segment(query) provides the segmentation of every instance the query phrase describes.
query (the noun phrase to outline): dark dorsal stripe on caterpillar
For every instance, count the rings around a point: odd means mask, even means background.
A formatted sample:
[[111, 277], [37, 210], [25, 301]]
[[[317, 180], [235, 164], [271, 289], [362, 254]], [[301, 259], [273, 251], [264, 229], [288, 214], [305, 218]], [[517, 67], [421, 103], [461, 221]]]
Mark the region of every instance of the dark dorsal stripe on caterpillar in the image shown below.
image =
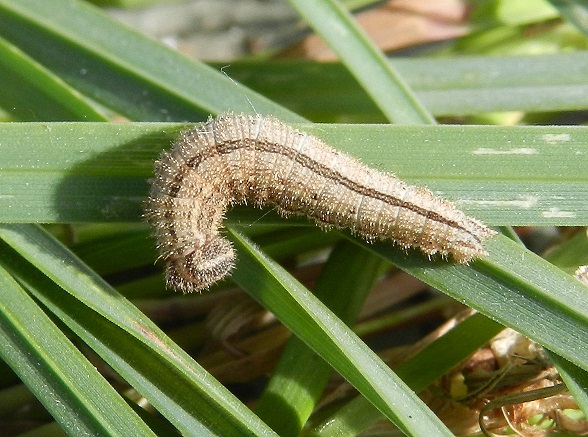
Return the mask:
[[389, 240], [405, 248], [417, 247], [427, 255], [451, 256], [457, 263], [465, 263], [486, 254], [481, 243], [496, 232], [459, 211], [449, 202], [434, 196], [426, 189], [407, 185], [391, 174], [383, 173], [368, 167], [351, 157], [332, 149], [317, 138], [292, 128], [273, 117], [226, 114], [181, 134], [171, 150], [163, 153], [155, 165], [155, 175], [146, 209], [147, 220], [154, 227], [159, 249], [165, 262], [168, 285], [186, 292], [202, 290], [224, 277], [233, 266], [235, 256], [232, 246], [221, 234], [223, 216], [229, 206], [250, 201], [256, 205], [274, 205], [282, 215], [302, 214], [313, 219], [323, 227], [347, 228], [369, 241]]

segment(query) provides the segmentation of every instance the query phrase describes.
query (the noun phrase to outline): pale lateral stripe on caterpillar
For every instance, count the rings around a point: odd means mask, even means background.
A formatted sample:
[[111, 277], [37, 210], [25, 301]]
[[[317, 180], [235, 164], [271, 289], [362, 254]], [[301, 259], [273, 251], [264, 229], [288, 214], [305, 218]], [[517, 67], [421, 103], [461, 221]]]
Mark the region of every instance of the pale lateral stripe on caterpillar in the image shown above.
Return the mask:
[[496, 233], [474, 219], [468, 217], [447, 201], [434, 196], [426, 189], [407, 185], [391, 174], [377, 171], [344, 154], [334, 150], [317, 138], [295, 129], [272, 117], [224, 114], [180, 135], [172, 149], [163, 153], [155, 165], [155, 175], [146, 209], [146, 218], [154, 228], [158, 246], [166, 263], [167, 284], [186, 292], [205, 289], [225, 276], [233, 266], [235, 256], [232, 246], [221, 234], [223, 216], [229, 206], [251, 201], [256, 205], [274, 205], [283, 216], [294, 213], [308, 216], [324, 227], [346, 228], [368, 240], [390, 240], [404, 248], [417, 247], [427, 255], [451, 255], [456, 262], [465, 263], [486, 254], [481, 242]]

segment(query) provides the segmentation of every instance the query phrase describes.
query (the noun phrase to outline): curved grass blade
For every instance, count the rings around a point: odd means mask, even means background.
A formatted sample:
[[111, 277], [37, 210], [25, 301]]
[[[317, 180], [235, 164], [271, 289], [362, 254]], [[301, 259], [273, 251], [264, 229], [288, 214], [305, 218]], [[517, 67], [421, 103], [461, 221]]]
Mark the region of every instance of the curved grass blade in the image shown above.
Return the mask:
[[65, 430], [72, 435], [146, 436], [155, 435], [78, 350], [71, 343], [61, 331], [14, 280], [4, 268], [0, 266], [0, 355], [13, 369]]
[[348, 12], [338, 2], [331, 0], [289, 0], [292, 5], [303, 16], [307, 22], [327, 43], [340, 58], [354, 76], [389, 120], [398, 124], [434, 124], [435, 120], [418, 101], [404, 81], [394, 70], [382, 53], [368, 38]]
[[107, 107], [131, 119], [146, 121], [172, 121], [201, 120], [212, 114], [229, 111], [273, 114], [289, 121], [303, 121], [301, 117], [242, 86], [202, 63], [192, 60], [154, 40], [148, 38], [114, 20], [95, 7], [81, 0], [61, 0], [57, 2], [48, 2], [44, 0], [0, 0], [0, 35], [60, 77], [71, 86]]
[[445, 426], [418, 398], [362, 341], [316, 298], [279, 265], [260, 251], [244, 236], [233, 230], [229, 231], [239, 255], [236, 268], [233, 275], [234, 280], [274, 314], [299, 337], [353, 385], [406, 434], [415, 436], [432, 435], [452, 435]]
[[[75, 323], [82, 323], [79, 327], [72, 325], [72, 329], [88, 342], [104, 353], [102, 358], [121, 371], [122, 376], [138, 385], [137, 389], [178, 428], [187, 435], [206, 428], [221, 435], [274, 435], [265, 424], [194, 361], [189, 355], [170, 340], [154, 323], [86, 266], [72, 253], [41, 228], [33, 225], [5, 225], [0, 225], [0, 237], [72, 297], [55, 300], [56, 314], [62, 313], [65, 322], [72, 321], [69, 316], [68, 305], [83, 305], [90, 309], [86, 318], [82, 317]], [[92, 337], [95, 329], [83, 324], [95, 322], [106, 331], [100, 341]], [[160, 387], [155, 373], [170, 374], [170, 386]], [[114, 347], [110, 350], [99, 342], [107, 344], [112, 339]], [[115, 329], [120, 329], [127, 337], [133, 337], [130, 343]], [[146, 358], [140, 364], [134, 362], [133, 356]], [[125, 355], [125, 361], [116, 361], [119, 355]], [[168, 402], [171, 396], [177, 404]], [[100, 317], [111, 325], [100, 322]], [[129, 350], [123, 348], [127, 341]], [[57, 287], [48, 287], [58, 292]], [[143, 372], [150, 376], [145, 379]]]
[[365, 248], [370, 248], [412, 275], [506, 326], [514, 329], [588, 372], [588, 349], [578, 347], [588, 336], [588, 317], [585, 310], [588, 306], [588, 294], [585, 287], [574, 278], [506, 237], [499, 235], [488, 240], [485, 246], [489, 253], [488, 257], [477, 260], [468, 266], [462, 266], [442, 261], [431, 261], [419, 255], [407, 257], [400, 250], [380, 244], [374, 245], [363, 244]]
[[[502, 330], [503, 326], [478, 313], [469, 317], [409, 359], [393, 369], [416, 394], [420, 392], [476, 351]], [[309, 434], [311, 436], [331, 437], [356, 436], [383, 418], [382, 414], [363, 397], [357, 396], [328, 417], [315, 424]]]
[[[332, 368], [320, 358], [297, 337], [292, 337], [282, 353], [280, 360], [255, 408], [256, 413], [280, 435], [285, 436], [297, 436], [313, 411], [332, 373]], [[374, 254], [364, 250], [357, 251], [358, 246], [344, 240], [335, 246], [314, 287], [314, 295], [333, 311], [344, 323], [349, 324], [354, 320], [361, 307], [377, 276], [387, 264]]]
[[2, 38], [0, 38], [0, 84], [0, 101], [4, 109], [17, 119], [25, 121], [72, 121], [76, 120], [91, 121], [108, 121], [107, 117], [90, 104], [75, 90], [68, 86], [58, 77], [48, 71], [25, 54]]

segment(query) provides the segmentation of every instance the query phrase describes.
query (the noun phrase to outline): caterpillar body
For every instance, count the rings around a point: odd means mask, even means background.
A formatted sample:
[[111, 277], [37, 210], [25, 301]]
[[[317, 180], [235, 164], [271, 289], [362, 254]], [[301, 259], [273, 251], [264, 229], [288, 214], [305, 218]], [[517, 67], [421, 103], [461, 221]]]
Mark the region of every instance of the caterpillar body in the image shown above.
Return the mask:
[[451, 256], [457, 263], [467, 263], [476, 258], [487, 254], [481, 243], [496, 232], [456, 209], [450, 202], [434, 196], [429, 190], [407, 185], [393, 175], [372, 169], [353, 158], [331, 148], [318, 138], [297, 130], [272, 117], [228, 114], [210, 118], [208, 122], [181, 134], [170, 151], [164, 152], [155, 164], [155, 174], [146, 208], [146, 218], [153, 227], [159, 250], [166, 263], [167, 284], [184, 292], [203, 290], [226, 275], [234, 265], [235, 256], [231, 243], [221, 235], [223, 215], [230, 205], [251, 202], [256, 205], [274, 205], [282, 215], [303, 214], [324, 227], [347, 228], [369, 241], [388, 240], [405, 248], [416, 247], [428, 255]]

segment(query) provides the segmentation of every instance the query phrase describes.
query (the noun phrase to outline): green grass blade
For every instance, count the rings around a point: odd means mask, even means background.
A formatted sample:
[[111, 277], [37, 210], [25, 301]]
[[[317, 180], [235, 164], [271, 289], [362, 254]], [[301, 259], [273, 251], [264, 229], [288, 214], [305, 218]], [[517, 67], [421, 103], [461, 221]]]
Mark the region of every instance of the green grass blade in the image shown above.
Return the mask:
[[556, 355], [548, 352], [549, 359], [551, 359], [564, 383], [572, 395], [575, 401], [584, 414], [584, 417], [588, 417], [588, 372], [585, 370], [578, 367]]
[[68, 86], [58, 77], [54, 75], [4, 39], [0, 38], [0, 84], [0, 101], [5, 110], [18, 120], [31, 121], [72, 121], [76, 120], [91, 121], [105, 121], [109, 119], [92, 106], [76, 91]]
[[461, 266], [441, 261], [432, 262], [422, 257], [407, 257], [400, 251], [385, 245], [366, 245], [411, 274], [491, 318], [516, 330], [583, 369], [588, 371], [588, 349], [576, 347], [588, 336], [588, 317], [585, 310], [588, 306], [588, 295], [585, 287], [574, 278], [506, 237], [500, 235], [490, 239], [485, 245], [489, 253], [488, 257], [476, 261], [469, 266]]
[[[552, 267], [541, 273], [533, 274], [538, 270], [532, 264], [526, 267], [512, 266], [514, 272], [528, 272], [530, 279], [520, 281], [517, 287], [511, 286], [510, 297], [497, 298], [496, 294], [489, 296], [482, 287], [498, 288], [509, 280], [496, 275], [496, 285], [479, 275], [460, 288], [461, 279], [452, 272], [443, 281], [452, 289], [454, 298], [466, 301], [469, 306], [476, 307], [469, 299], [478, 301], [479, 309], [495, 318], [499, 318], [496, 312], [502, 307], [500, 314], [515, 329], [532, 331], [555, 343], [567, 338], [572, 333], [567, 345], [569, 353], [574, 353], [575, 348], [586, 330], [585, 316], [581, 309], [585, 303], [585, 289], [573, 279], [556, 270], [557, 274], [571, 282], [568, 286], [564, 281], [556, 287], [551, 284], [544, 284], [541, 291], [536, 284], [528, 285], [534, 278], [550, 278]], [[466, 320], [395, 370], [412, 389], [420, 391], [450, 368], [472, 353], [500, 330], [500, 325], [479, 314]], [[383, 416], [362, 398], [356, 398], [314, 428], [317, 435], [354, 435], [372, 425]], [[585, 380], [587, 372], [554, 353], [549, 353], [581, 408], [585, 409], [586, 387]], [[570, 257], [573, 253], [577, 258], [586, 252], [586, 234], [581, 232], [574, 238], [566, 242], [559, 250], [551, 252], [549, 258], [565, 266], [574, 262]], [[569, 296], [564, 304], [569, 308], [560, 313], [555, 309], [559, 304], [555, 302], [549, 303], [550, 296], [544, 296], [555, 289], [553, 299], [561, 299], [571, 285], [579, 295]], [[539, 316], [528, 324], [524, 321], [527, 310]], [[528, 307], [521, 295], [531, 295], [536, 301]], [[536, 308], [542, 304], [552, 312], [538, 312]], [[398, 264], [406, 257], [394, 257]], [[519, 253], [517, 259], [529, 258]], [[405, 263], [403, 268], [414, 273]], [[420, 277], [427, 282], [427, 273]], [[575, 259], [576, 266], [582, 261]], [[582, 361], [583, 355], [575, 358]], [[574, 302], [579, 296], [580, 302]], [[570, 256], [565, 256], [566, 249]], [[451, 278], [457, 279], [452, 284]], [[440, 284], [434, 281], [428, 283]], [[441, 275], [436, 275], [439, 280]]]
[[71, 343], [62, 332], [12, 278], [5, 269], [0, 266], [0, 356], [8, 363], [64, 429], [72, 435], [146, 436], [154, 435], [125, 402], [77, 349]]
[[[35, 275], [23, 268], [19, 277], [28, 284], [36, 298], [55, 314], [115, 371], [148, 400], [153, 407], [185, 435], [197, 436], [264, 435], [263, 429], [259, 432], [252, 431], [250, 427], [236, 422], [224, 408], [220, 408], [214, 398], [215, 383], [204, 371], [198, 378], [202, 381], [200, 390], [194, 390], [194, 382], [172, 365], [162, 359], [149, 348], [62, 290], [41, 274]], [[209, 379], [212, 384], [206, 384]]]
[[331, 0], [289, 0], [293, 7], [304, 17], [306, 21], [327, 43], [338, 56], [380, 109], [390, 121], [400, 124], [424, 124], [435, 123], [434, 119], [418, 101], [404, 81], [394, 70], [382, 53], [368, 38], [349, 13], [338, 2]]
[[[82, 336], [91, 336], [94, 330], [83, 323], [100, 322], [96, 317], [100, 316], [114, 325], [109, 329], [104, 325], [106, 332], [101, 341], [107, 343], [113, 335], [113, 350], [104, 354], [103, 359], [112, 361], [113, 368], [120, 367], [123, 376], [139, 385], [137, 389], [176, 426], [187, 435], [207, 427], [221, 435], [273, 435], [270, 429], [266, 426], [247, 408], [206, 372], [142, 313], [107, 284], [69, 251], [41, 228], [31, 225], [0, 225], [0, 237], [60, 287], [75, 299], [64, 298], [60, 310], [62, 315], [68, 315], [67, 305], [83, 305], [93, 311], [86, 314], [87, 322], [81, 316], [81, 328], [72, 325], [72, 329]], [[141, 365], [133, 362], [132, 352], [125, 362], [116, 362], [117, 354], [124, 354], [124, 339], [112, 331], [116, 326], [133, 339], [128, 348], [138, 345], [134, 350], [146, 359]], [[174, 377], [169, 386], [158, 387], [158, 372], [171, 373]], [[100, 351], [106, 351], [95, 339], [85, 338]], [[174, 408], [174, 404], [167, 401], [171, 396], [183, 408]], [[149, 377], [143, 378], [142, 372], [147, 371]], [[53, 304], [60, 306], [58, 298]], [[219, 419], [209, 422], [211, 417]], [[150, 370], [150, 363], [156, 368]], [[150, 353], [142, 352], [145, 348]]]
[[[469, 317], [415, 355], [393, 370], [416, 392], [420, 392], [461, 362], [485, 344], [503, 329], [502, 325], [495, 322], [478, 313]], [[339, 409], [335, 413], [316, 424], [308, 434], [312, 436], [330, 437], [355, 436], [383, 418], [382, 414], [363, 397], [357, 396]]]
[[[295, 436], [299, 434], [303, 426], [313, 411], [332, 373], [332, 368], [320, 358], [297, 337], [292, 337], [286, 346], [267, 386], [256, 404], [255, 412], [281, 436]], [[343, 241], [336, 245], [320, 275], [313, 291], [315, 296], [319, 299], [345, 323], [349, 324], [354, 320], [383, 265], [382, 259], [367, 251], [359, 250], [357, 246], [347, 241]]]
[[[476, 115], [482, 112], [503, 111], [528, 111], [535, 112], [584, 110], [588, 105], [588, 51], [537, 56], [474, 56], [455, 58], [410, 58], [394, 59], [390, 61], [411, 87], [420, 101], [436, 116]], [[231, 64], [231, 76], [242, 83], [312, 120], [335, 121], [339, 119], [365, 121], [383, 120], [380, 111], [341, 63], [322, 63], [307, 61], [273, 60], [261, 62], [235, 62]]]
[[71, 86], [111, 109], [133, 119], [145, 121], [168, 121], [201, 120], [212, 114], [228, 111], [274, 114], [290, 121], [302, 121], [302, 118], [231, 80], [220, 72], [187, 57], [122, 25], [95, 7], [79, 0], [62, 0], [51, 2], [44, 0], [0, 0], [0, 35], [60, 77]]
[[580, 231], [562, 244], [551, 249], [546, 255], [546, 259], [563, 270], [570, 274], [574, 274], [578, 266], [588, 264], [588, 235], [584, 232]]
[[[584, 144], [588, 143], [588, 127], [557, 127], [437, 126], [405, 127], [385, 125], [294, 125], [319, 137], [336, 148], [356, 156], [367, 164], [384, 171], [391, 171], [410, 183], [427, 186], [441, 196], [454, 201], [459, 208], [491, 225], [586, 225], [588, 214], [588, 154], [583, 153]], [[70, 123], [62, 124], [12, 123], [0, 125], [0, 146], [4, 154], [0, 166], [0, 222], [72, 222], [135, 221], [140, 219], [143, 202], [148, 192], [147, 179], [152, 176], [153, 161], [186, 124], [134, 124]], [[246, 216], [232, 217], [246, 221]]]
[[442, 423], [395, 374], [391, 372], [371, 350], [347, 327], [315, 297], [302, 286], [281, 267], [261, 252], [242, 235], [233, 231], [229, 231], [239, 255], [233, 278], [237, 283], [273, 313], [298, 336], [353, 385], [406, 434], [415, 436], [432, 435], [452, 435]]

